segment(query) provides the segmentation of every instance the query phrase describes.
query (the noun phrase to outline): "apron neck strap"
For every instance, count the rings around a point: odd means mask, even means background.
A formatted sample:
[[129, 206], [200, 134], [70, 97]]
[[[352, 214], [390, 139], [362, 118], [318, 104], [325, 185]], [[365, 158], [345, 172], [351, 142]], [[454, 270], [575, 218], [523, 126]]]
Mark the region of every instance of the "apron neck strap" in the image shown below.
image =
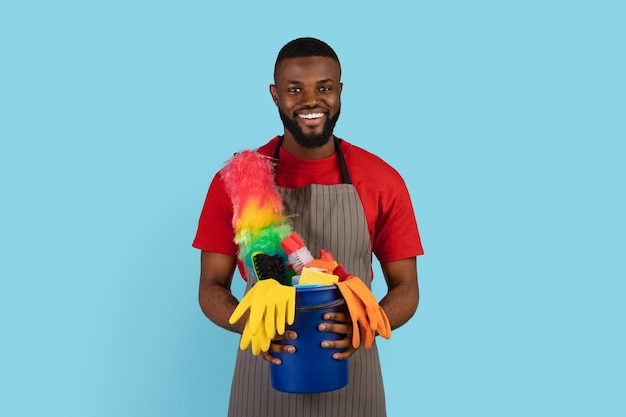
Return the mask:
[[[352, 184], [351, 178], [348, 171], [347, 166], [340, 144], [341, 144], [341, 140], [334, 136], [333, 135], [333, 139], [335, 144], [335, 149], [338, 154], [339, 159], [341, 166], [342, 180], [344, 184]], [[278, 165], [279, 156], [281, 147], [285, 137], [281, 135], [276, 146], [274, 154], [274, 160], [276, 165]]]

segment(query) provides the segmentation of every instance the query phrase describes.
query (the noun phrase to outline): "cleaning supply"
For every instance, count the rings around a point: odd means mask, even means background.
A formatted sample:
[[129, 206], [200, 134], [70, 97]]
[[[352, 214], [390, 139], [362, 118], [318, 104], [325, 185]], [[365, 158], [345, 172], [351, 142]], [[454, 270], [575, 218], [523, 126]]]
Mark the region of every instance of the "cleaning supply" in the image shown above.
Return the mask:
[[309, 265], [314, 259], [312, 255], [297, 232], [292, 233], [281, 241], [281, 245], [288, 257], [288, 262], [293, 270], [295, 275], [299, 275], [304, 267]]
[[273, 279], [284, 285], [291, 285], [290, 276], [287, 274], [286, 265], [282, 256], [278, 255], [270, 255], [257, 251], [251, 255], [253, 267], [258, 280]]
[[295, 316], [296, 288], [291, 286], [282, 285], [273, 279], [265, 279], [259, 281], [248, 291], [229, 318], [229, 324], [235, 324], [249, 309], [249, 314], [246, 321], [240, 342], [240, 349], [244, 350], [252, 343], [252, 354], [257, 355], [262, 351], [268, 351], [272, 339], [278, 334], [284, 334], [286, 325], [294, 323]]
[[282, 257], [282, 263], [287, 264], [287, 256], [281, 246], [281, 241], [293, 232], [293, 227], [288, 217], [283, 214], [284, 207], [280, 196], [274, 182], [274, 165], [272, 159], [256, 151], [247, 150], [235, 154], [220, 171], [220, 176], [224, 182], [225, 187], [233, 206], [233, 213], [232, 224], [235, 232], [234, 241], [239, 247], [238, 257], [247, 267], [254, 268], [252, 255], [260, 252], [270, 257]]
[[[388, 319], [369, 290], [358, 278], [349, 274], [336, 262], [331, 253], [321, 250], [319, 259], [314, 259], [301, 238], [293, 229], [288, 217], [283, 214], [284, 207], [274, 182], [274, 164], [270, 158], [255, 151], [243, 151], [233, 156], [219, 172], [233, 205], [234, 242], [239, 246], [238, 258], [254, 272], [256, 280], [229, 318], [231, 324], [238, 322], [245, 313], [249, 312], [240, 341], [242, 351], [251, 345], [254, 356], [268, 350], [276, 334], [283, 335], [288, 325], [297, 324], [293, 329], [299, 334], [297, 351], [304, 354], [293, 367], [281, 365], [283, 372], [295, 369], [301, 380], [320, 378], [327, 372], [333, 381], [318, 381], [309, 386], [292, 388], [282, 385], [283, 390], [296, 389], [296, 392], [314, 392], [330, 390], [347, 383], [347, 368], [335, 375], [334, 371], [328, 372], [310, 357], [322, 356], [329, 364], [347, 366], [347, 361], [336, 361], [331, 358], [332, 352], [319, 346], [322, 340], [328, 340], [331, 334], [316, 330], [325, 312], [340, 307], [349, 310], [353, 321], [353, 346], [371, 347], [377, 333], [389, 339], [391, 332]], [[297, 353], [280, 359], [285, 363], [296, 357]], [[292, 278], [303, 285], [297, 289], [292, 286]], [[319, 302], [319, 297], [330, 297], [331, 301]], [[339, 339], [345, 335], [334, 335]], [[315, 349], [307, 354], [308, 349]]]
[[305, 266], [302, 270], [299, 281], [299, 285], [309, 284], [332, 285], [338, 282], [338, 276], [319, 271]]
[[332, 254], [333, 253], [328, 252], [321, 248], [320, 253], [321, 259], [333, 262], [334, 265], [333, 274], [338, 276], [339, 281], [344, 281], [352, 277], [352, 274], [350, 274], [344, 269], [343, 265], [336, 262]]
[[326, 273], [332, 274], [333, 271], [337, 266], [338, 265], [336, 261], [333, 261], [321, 259], [314, 259], [314, 260], [310, 262], [307, 266], [309, 268], [316, 269], [322, 271]]
[[295, 393], [310, 393], [330, 391], [338, 389], [347, 385], [349, 380], [349, 361], [332, 359], [332, 355], [337, 352], [341, 352], [345, 349], [336, 349], [322, 348], [321, 343], [325, 340], [342, 340], [346, 335], [328, 332], [321, 332], [317, 329], [320, 323], [329, 321], [322, 319], [327, 312], [346, 312], [345, 302], [336, 286], [305, 285], [296, 288], [296, 311], [294, 323], [286, 327], [286, 330], [294, 330], [298, 335], [297, 339], [274, 342], [292, 345], [296, 348], [295, 353], [290, 354], [272, 351], [272, 355], [281, 359], [282, 365], [270, 365], [270, 377], [273, 388], [280, 391]]
[[385, 312], [379, 305], [371, 291], [358, 277], [352, 276], [351, 278], [337, 282], [337, 286], [345, 300], [353, 323], [353, 335], [352, 344], [355, 349], [359, 347], [363, 342], [363, 348], [370, 349], [377, 333], [388, 340], [391, 336], [391, 329], [390, 324]]

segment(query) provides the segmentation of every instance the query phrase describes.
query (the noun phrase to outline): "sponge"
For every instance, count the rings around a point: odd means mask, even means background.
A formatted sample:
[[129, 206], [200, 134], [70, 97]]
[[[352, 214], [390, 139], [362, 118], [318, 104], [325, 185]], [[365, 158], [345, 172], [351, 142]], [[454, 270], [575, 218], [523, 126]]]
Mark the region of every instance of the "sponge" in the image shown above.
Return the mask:
[[329, 274], [309, 268], [305, 267], [302, 270], [300, 277], [299, 285], [310, 284], [332, 285], [339, 281], [339, 277], [335, 275]]

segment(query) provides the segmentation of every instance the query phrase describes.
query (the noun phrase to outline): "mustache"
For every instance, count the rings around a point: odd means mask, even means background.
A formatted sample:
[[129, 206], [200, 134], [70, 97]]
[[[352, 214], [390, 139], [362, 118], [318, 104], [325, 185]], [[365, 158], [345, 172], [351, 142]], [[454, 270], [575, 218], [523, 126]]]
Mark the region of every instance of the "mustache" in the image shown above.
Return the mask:
[[[340, 114], [341, 107], [338, 107], [336, 113], [328, 116], [324, 124], [323, 131], [318, 134], [305, 134], [299, 125], [298, 118], [294, 113], [294, 117], [290, 117], [286, 114], [278, 107], [279, 114], [285, 128], [287, 130], [291, 133], [298, 144], [303, 147], [313, 149], [321, 146], [328, 142], [333, 134], [334, 128]], [[312, 106], [306, 106], [310, 110]], [[318, 107], [313, 107], [313, 109], [318, 109]]]

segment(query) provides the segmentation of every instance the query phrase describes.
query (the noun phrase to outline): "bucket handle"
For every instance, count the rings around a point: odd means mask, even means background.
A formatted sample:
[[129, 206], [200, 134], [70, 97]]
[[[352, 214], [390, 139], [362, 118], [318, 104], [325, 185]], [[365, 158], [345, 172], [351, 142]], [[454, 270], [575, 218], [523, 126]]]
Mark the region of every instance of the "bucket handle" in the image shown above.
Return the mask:
[[309, 306], [304, 306], [296, 307], [297, 312], [298, 311], [305, 312], [315, 311], [334, 307], [344, 304], [345, 304], [345, 300], [342, 298], [333, 301], [317, 305]]

